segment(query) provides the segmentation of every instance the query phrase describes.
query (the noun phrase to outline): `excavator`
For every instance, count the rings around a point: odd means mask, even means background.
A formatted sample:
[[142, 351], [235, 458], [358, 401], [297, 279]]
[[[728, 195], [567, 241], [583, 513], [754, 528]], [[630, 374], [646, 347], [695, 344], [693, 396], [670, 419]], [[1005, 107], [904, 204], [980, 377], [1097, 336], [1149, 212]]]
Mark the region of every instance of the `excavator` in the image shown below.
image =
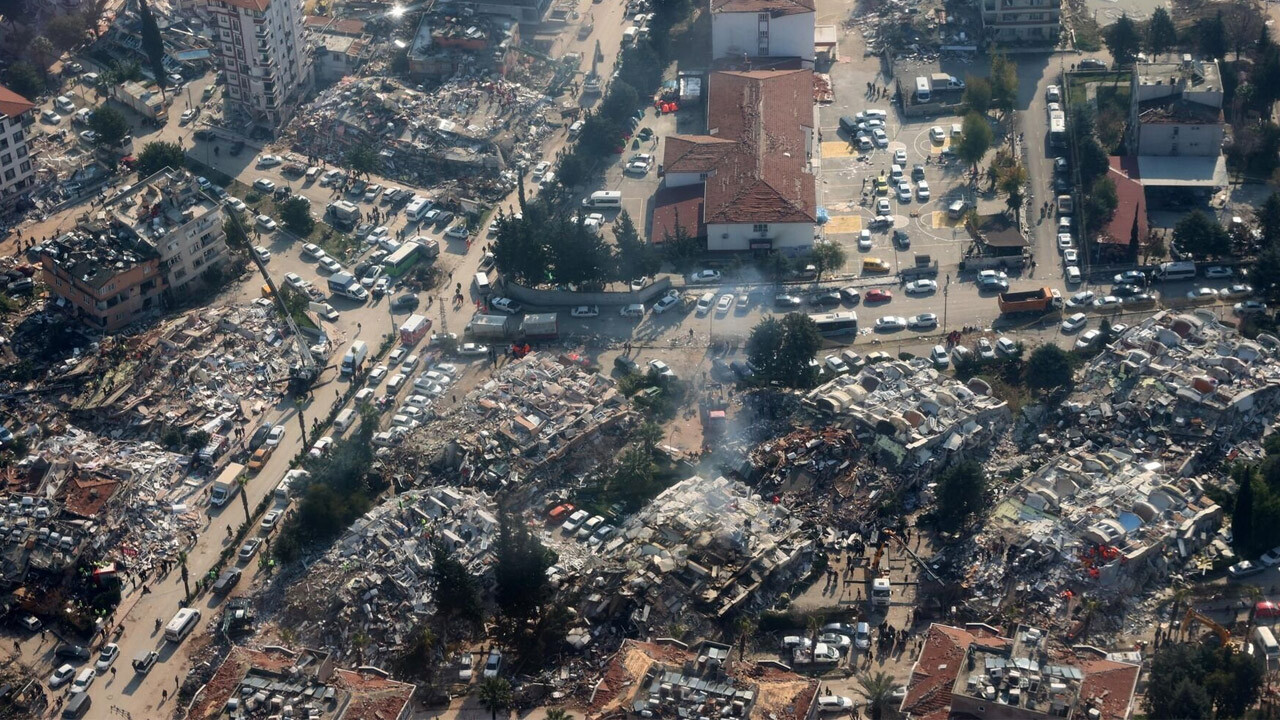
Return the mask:
[[1190, 638], [1193, 623], [1197, 621], [1209, 629], [1218, 639], [1220, 647], [1228, 647], [1231, 643], [1231, 634], [1229, 630], [1205, 615], [1189, 607], [1183, 619], [1182, 631], [1186, 637]]

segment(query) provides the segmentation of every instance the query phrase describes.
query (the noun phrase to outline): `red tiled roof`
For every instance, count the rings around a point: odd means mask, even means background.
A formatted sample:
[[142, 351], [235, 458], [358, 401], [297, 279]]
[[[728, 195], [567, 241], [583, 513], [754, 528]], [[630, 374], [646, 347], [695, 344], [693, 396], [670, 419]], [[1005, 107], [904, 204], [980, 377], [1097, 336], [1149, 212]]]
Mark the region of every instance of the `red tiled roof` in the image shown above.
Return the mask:
[[1082, 702], [1091, 704], [1098, 709], [1103, 720], [1126, 720], [1130, 714], [1130, 707], [1138, 679], [1140, 668], [1136, 665], [1103, 659], [1076, 658], [1075, 665], [1086, 675], [1081, 685], [1079, 696]]
[[736, 145], [735, 141], [729, 139], [707, 136], [685, 135], [675, 135], [667, 138], [663, 155], [663, 170], [667, 173], [705, 172], [710, 168], [714, 168], [728, 153], [733, 151]]
[[365, 22], [357, 19], [336, 19], [330, 16], [323, 16], [307, 15], [304, 20], [306, 27], [318, 31], [325, 31], [332, 34], [339, 34], [357, 36], [364, 34]]
[[[1127, 246], [1130, 242], [1135, 215], [1138, 223], [1138, 236], [1140, 245], [1146, 243], [1148, 232], [1147, 210], [1144, 187], [1138, 178], [1136, 158], [1125, 158], [1114, 156], [1108, 158], [1110, 166], [1108, 174], [1115, 184], [1118, 203], [1117, 208], [1112, 218], [1100, 232], [1097, 241], [1102, 244], [1121, 245]], [[1127, 171], [1131, 166], [1132, 172]]]
[[651, 221], [650, 242], [655, 245], [663, 243], [668, 235], [675, 236], [678, 223], [690, 237], [699, 238], [706, 236], [706, 227], [702, 220], [704, 207], [703, 189], [700, 183], [675, 187], [661, 187], [654, 196], [654, 208]]
[[411, 699], [415, 689], [414, 685], [388, 679], [375, 674], [340, 669], [335, 672], [335, 684], [346, 689], [352, 694], [342, 720], [388, 720], [401, 717]]
[[120, 485], [118, 480], [99, 476], [73, 478], [67, 483], [63, 492], [64, 506], [67, 512], [86, 518], [94, 518], [113, 495]]
[[816, 6], [814, 0], [712, 0], [711, 9], [713, 13], [728, 12], [757, 13], [768, 13], [773, 17], [778, 17], [796, 14], [815, 12]]
[[1011, 643], [1010, 639], [1000, 637], [979, 626], [971, 626], [965, 629], [937, 624], [932, 624], [928, 631], [924, 646], [913, 667], [906, 694], [901, 705], [901, 712], [910, 714], [914, 717], [936, 720], [945, 720], [950, 712], [951, 692], [959, 672], [963, 668], [967, 651], [970, 645], [980, 640], [984, 646], [1002, 647]]
[[35, 107], [35, 104], [4, 86], [0, 86], [0, 112], [6, 116], [12, 118], [16, 118]]

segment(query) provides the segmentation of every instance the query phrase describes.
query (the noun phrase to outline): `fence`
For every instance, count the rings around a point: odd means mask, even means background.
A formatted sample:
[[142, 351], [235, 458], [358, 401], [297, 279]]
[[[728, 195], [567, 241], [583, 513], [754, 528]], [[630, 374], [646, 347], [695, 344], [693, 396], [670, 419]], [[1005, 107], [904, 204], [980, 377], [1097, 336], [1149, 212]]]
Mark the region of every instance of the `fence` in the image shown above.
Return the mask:
[[666, 293], [671, 287], [670, 278], [663, 277], [637, 291], [617, 292], [576, 292], [565, 290], [547, 290], [530, 288], [505, 280], [500, 280], [501, 290], [505, 295], [525, 304], [538, 307], [570, 307], [582, 305], [621, 306], [647, 302]]

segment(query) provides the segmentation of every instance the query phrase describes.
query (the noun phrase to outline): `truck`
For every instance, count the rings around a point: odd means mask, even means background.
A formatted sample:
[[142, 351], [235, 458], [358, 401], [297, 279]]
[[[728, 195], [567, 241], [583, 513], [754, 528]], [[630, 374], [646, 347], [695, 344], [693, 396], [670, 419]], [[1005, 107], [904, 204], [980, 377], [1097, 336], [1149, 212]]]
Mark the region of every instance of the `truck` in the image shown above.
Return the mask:
[[355, 224], [359, 222], [361, 218], [361, 212], [358, 206], [346, 200], [338, 200], [327, 205], [326, 213], [330, 220], [330, 224], [348, 229], [353, 228]]
[[230, 463], [218, 476], [211, 489], [210, 498], [211, 505], [215, 507], [221, 507], [231, 500], [240, 490], [238, 479], [245, 471], [245, 467], [238, 463]]
[[927, 254], [914, 254], [914, 264], [911, 266], [902, 266], [900, 269], [900, 275], [905, 278], [912, 279], [917, 279], [923, 277], [936, 277], [939, 272], [939, 265], [937, 261], [932, 259], [931, 255]]
[[519, 321], [516, 317], [501, 315], [491, 315], [476, 313], [466, 327], [464, 331], [477, 340], [498, 340], [505, 339], [513, 335]]
[[1066, 145], [1066, 120], [1064, 111], [1060, 110], [1053, 110], [1049, 112], [1049, 138], [1051, 146], [1056, 147], [1061, 147]]
[[940, 72], [929, 75], [930, 86], [933, 91], [940, 91], [959, 87], [959, 81], [949, 74]]
[[426, 257], [430, 258], [434, 258], [438, 257], [440, 250], [439, 242], [435, 239], [427, 236], [418, 235], [410, 239], [409, 242], [420, 246]]
[[403, 345], [408, 346], [416, 345], [426, 334], [430, 329], [432, 324], [430, 320], [422, 315], [412, 314], [406, 320], [399, 328], [400, 339]]
[[356, 340], [351, 345], [344, 356], [341, 363], [340, 372], [343, 376], [347, 376], [355, 374], [362, 366], [368, 354], [368, 346], [366, 342], [362, 340]]
[[890, 580], [886, 577], [873, 578], [870, 597], [872, 606], [879, 608], [888, 608], [891, 603], [891, 597], [892, 589]]
[[526, 340], [553, 339], [558, 337], [558, 317], [556, 313], [532, 313], [524, 316], [521, 326], [521, 332]]
[[341, 272], [331, 275], [328, 279], [328, 286], [331, 293], [343, 296], [360, 301], [367, 299], [368, 293], [351, 273], [345, 272]]
[[998, 297], [998, 304], [1001, 312], [1005, 314], [1030, 313], [1042, 313], [1062, 307], [1063, 302], [1060, 293], [1046, 287], [1033, 290], [1001, 293]]

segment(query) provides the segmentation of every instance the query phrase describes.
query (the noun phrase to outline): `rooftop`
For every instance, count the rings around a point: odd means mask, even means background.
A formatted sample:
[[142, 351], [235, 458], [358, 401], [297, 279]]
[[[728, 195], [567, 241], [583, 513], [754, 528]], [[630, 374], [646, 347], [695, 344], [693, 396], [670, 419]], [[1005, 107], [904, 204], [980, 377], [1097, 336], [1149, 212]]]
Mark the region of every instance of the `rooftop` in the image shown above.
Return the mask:
[[796, 14], [815, 12], [815, 4], [813, 0], [712, 0], [711, 9], [713, 13], [733, 12], [752, 13], [768, 13], [773, 17], [778, 17]]
[[1135, 64], [1135, 68], [1139, 85], [1153, 85], [1166, 84], [1172, 86], [1182, 86], [1182, 90], [1211, 91], [1223, 91], [1217, 63], [1213, 61], [1193, 60], [1190, 55], [1185, 55], [1180, 61], [1159, 61]]
[[675, 237], [679, 226], [691, 238], [705, 237], [707, 230], [703, 221], [704, 213], [703, 188], [696, 184], [673, 187], [660, 186], [654, 197], [654, 209], [652, 215], [650, 231], [650, 241], [656, 245], [665, 241], [668, 236]]
[[331, 16], [305, 15], [304, 20], [305, 26], [309, 29], [329, 34], [346, 35], [354, 37], [358, 37], [364, 34], [365, 22], [357, 19], [337, 18]]
[[115, 227], [98, 226], [94, 227], [79, 227], [43, 244], [43, 254], [53, 264], [78, 281], [98, 290], [114, 278], [136, 266], [159, 259], [159, 254], [153, 247], [141, 241], [133, 234], [123, 228]]
[[1118, 205], [1111, 219], [1102, 230], [1098, 238], [1099, 243], [1129, 245], [1133, 234], [1135, 220], [1137, 224], [1137, 235], [1139, 244], [1145, 244], [1148, 237], [1148, 230], [1147, 208], [1144, 188], [1139, 178], [1136, 161], [1132, 157], [1126, 158], [1111, 156], [1109, 160], [1109, 176], [1115, 184], [1118, 201]]
[[135, 185], [130, 191], [113, 200], [106, 206], [112, 213], [113, 220], [120, 225], [131, 228], [134, 233], [145, 240], [157, 242], [176, 227], [218, 210], [218, 206], [201, 191], [194, 176], [185, 170], [175, 170], [165, 168]]
[[1204, 104], [1178, 96], [1167, 97], [1144, 101], [1139, 104], [1139, 122], [1143, 124], [1160, 124], [1165, 123], [1188, 124], [1218, 124], [1223, 122], [1223, 113], [1219, 107]]
[[15, 118], [30, 110], [35, 107], [35, 104], [4, 86], [0, 86], [0, 113], [11, 118]]

